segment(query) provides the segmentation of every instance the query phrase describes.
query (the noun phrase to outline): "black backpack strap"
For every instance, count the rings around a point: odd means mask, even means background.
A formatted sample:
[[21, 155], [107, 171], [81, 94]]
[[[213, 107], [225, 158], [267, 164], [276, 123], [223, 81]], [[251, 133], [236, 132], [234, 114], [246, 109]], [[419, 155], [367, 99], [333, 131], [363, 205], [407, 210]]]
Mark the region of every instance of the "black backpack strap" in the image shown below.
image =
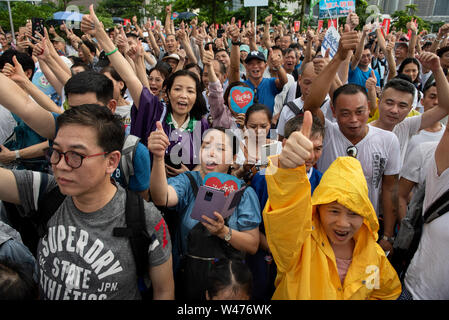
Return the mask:
[[[40, 190], [39, 200], [38, 205], [38, 213], [36, 216], [37, 220], [36, 225], [38, 235], [41, 239], [47, 232], [47, 223], [63, 202], [65, 200], [66, 196], [60, 192], [59, 186], [56, 186], [48, 192], [42, 195], [43, 191], [44, 190]], [[41, 176], [46, 179], [46, 174]], [[45, 184], [41, 184], [41, 188], [42, 186]]]
[[151, 239], [146, 230], [146, 226], [144, 206], [143, 199], [136, 193], [126, 189], [126, 204], [125, 215], [127, 227], [120, 228], [118, 227], [113, 229], [113, 236], [120, 237], [125, 237], [129, 238], [136, 266], [136, 271], [138, 278], [143, 277], [148, 271], [148, 250], [151, 243]]
[[192, 174], [190, 172], [186, 172], [186, 176], [189, 178], [190, 182], [195, 198], [196, 198], [199, 189], [197, 183], [194, 178]]
[[435, 219], [443, 215], [447, 212], [449, 211], [449, 189], [441, 195], [437, 200], [432, 203], [430, 207], [428, 207], [424, 214], [424, 223], [429, 223]]
[[303, 113], [303, 111], [301, 111], [297, 105], [292, 101], [288, 102], [287, 101], [287, 105], [290, 109], [295, 115], [295, 116]]

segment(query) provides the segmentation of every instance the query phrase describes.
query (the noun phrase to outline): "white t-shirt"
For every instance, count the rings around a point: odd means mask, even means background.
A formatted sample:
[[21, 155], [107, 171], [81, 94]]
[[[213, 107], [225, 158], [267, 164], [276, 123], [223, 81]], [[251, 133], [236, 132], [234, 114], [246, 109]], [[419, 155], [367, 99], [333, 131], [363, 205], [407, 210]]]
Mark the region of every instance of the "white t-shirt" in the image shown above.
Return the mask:
[[410, 140], [412, 136], [416, 135], [419, 131], [421, 124], [422, 115], [415, 116], [406, 118], [401, 122], [395, 126], [392, 132], [398, 137], [400, 146], [400, 159], [401, 159], [400, 163], [401, 167], [404, 162], [405, 157], [408, 145]]
[[277, 115], [282, 109], [285, 100], [290, 87], [296, 83], [293, 76], [287, 73], [287, 77], [288, 81], [284, 86], [281, 92], [275, 96], [274, 105], [274, 110], [273, 115]]
[[417, 145], [408, 153], [408, 157], [405, 161], [401, 170], [401, 177], [420, 185], [424, 183], [428, 169], [430, 165], [430, 161], [434, 154], [439, 141], [434, 141], [430, 142], [425, 142], [421, 144]]
[[[369, 130], [366, 136], [360, 142], [355, 145], [358, 151], [357, 158], [360, 162], [367, 182], [369, 197], [378, 216], [380, 215], [379, 204], [379, 196], [381, 192], [383, 175], [394, 175], [399, 174], [400, 168], [400, 159], [399, 142], [396, 136], [392, 132], [384, 130], [368, 125]], [[339, 128], [338, 123], [334, 123], [326, 119], [325, 122], [325, 134], [322, 154], [317, 164], [318, 170], [324, 173], [337, 157], [347, 156], [347, 148], [354, 145], [343, 135]]]
[[17, 125], [10, 111], [2, 106], [1, 104], [0, 106], [0, 144], [4, 144], [5, 141], [13, 134], [15, 126]]
[[[449, 252], [448, 248], [449, 240], [449, 212], [442, 216], [423, 226], [422, 234], [418, 248], [410, 264], [405, 277], [405, 285], [407, 289], [412, 295], [414, 300], [445, 300], [449, 299]], [[449, 169], [447, 169], [438, 177], [434, 153], [431, 159], [426, 178], [426, 189], [423, 207], [423, 212], [449, 188]]]
[[407, 153], [409, 155], [416, 146], [426, 142], [439, 142], [444, 133], [444, 132], [446, 128], [443, 124], [442, 127], [439, 131], [435, 132], [431, 132], [424, 130], [419, 131], [419, 133], [413, 136], [410, 140]]

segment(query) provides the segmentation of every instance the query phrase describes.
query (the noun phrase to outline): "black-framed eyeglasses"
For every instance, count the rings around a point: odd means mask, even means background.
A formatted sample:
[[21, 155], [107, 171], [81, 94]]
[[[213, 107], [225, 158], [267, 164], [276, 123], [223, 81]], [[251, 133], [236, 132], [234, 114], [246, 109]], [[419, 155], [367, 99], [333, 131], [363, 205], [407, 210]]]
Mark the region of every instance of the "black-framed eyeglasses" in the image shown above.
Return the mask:
[[90, 155], [82, 155], [74, 151], [61, 152], [56, 150], [52, 148], [48, 148], [45, 153], [46, 159], [53, 165], [57, 165], [60, 161], [63, 155], [65, 161], [67, 165], [73, 169], [77, 169], [77, 168], [81, 167], [82, 163], [85, 158], [90, 158], [107, 154], [109, 152], [104, 152], [96, 154]]
[[346, 150], [347, 155], [351, 157], [357, 158], [358, 152], [358, 150], [356, 146], [349, 146]]

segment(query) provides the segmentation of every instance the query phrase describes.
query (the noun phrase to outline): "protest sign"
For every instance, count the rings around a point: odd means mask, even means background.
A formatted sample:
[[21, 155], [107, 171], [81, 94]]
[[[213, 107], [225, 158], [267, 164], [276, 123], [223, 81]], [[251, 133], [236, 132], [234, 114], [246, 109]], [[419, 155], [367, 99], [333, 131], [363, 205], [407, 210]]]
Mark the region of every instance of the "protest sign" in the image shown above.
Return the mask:
[[324, 56], [326, 51], [329, 47], [330, 51], [329, 52], [329, 57], [332, 59], [336, 53], [338, 49], [339, 44], [340, 36], [336, 28], [332, 26], [327, 30], [327, 31], [322, 44], [321, 49], [322, 55]]

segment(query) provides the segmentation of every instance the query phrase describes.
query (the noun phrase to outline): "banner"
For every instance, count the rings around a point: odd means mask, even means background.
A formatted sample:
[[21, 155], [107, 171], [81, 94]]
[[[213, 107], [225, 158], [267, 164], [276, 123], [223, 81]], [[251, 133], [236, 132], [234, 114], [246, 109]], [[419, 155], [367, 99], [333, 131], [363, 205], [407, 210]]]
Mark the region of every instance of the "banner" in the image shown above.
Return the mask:
[[295, 32], [299, 32], [300, 30], [300, 23], [302, 22], [298, 21], [294, 21], [294, 26]]
[[351, 12], [355, 12], [355, 0], [320, 0], [319, 9], [319, 19], [334, 18], [341, 17], [345, 17]]
[[384, 31], [385, 34], [383, 35], [388, 35], [390, 30], [391, 19], [384, 19], [382, 23], [382, 27]]
[[340, 35], [335, 27], [331, 26], [327, 31], [322, 44], [321, 48], [321, 52], [324, 58], [325, 53], [328, 48], [330, 49], [329, 54], [330, 59], [332, 59], [336, 53], [338, 49], [340, 39]]
[[317, 29], [319, 33], [322, 31], [324, 20], [319, 20], [318, 23], [318, 27]]

